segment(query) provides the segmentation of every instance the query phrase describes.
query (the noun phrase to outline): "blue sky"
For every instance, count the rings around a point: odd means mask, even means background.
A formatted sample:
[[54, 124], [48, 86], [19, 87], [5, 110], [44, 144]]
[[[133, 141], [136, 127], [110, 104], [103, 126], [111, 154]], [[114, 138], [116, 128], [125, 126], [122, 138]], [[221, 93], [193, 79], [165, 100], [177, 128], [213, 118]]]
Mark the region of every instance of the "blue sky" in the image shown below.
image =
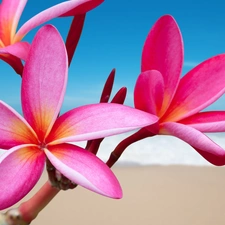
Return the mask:
[[[157, 19], [164, 14], [171, 14], [176, 20], [181, 30], [184, 39], [185, 59], [183, 74], [202, 61], [215, 55], [225, 52], [225, 23], [224, 4], [222, 0], [207, 1], [199, 0], [180, 1], [174, 0], [167, 1], [165, 0], [157, 1], [141, 0], [137, 1], [129, 0], [106, 0], [103, 4], [87, 14], [84, 28], [81, 39], [69, 71], [69, 82], [63, 107], [63, 111], [67, 110], [80, 105], [98, 102], [104, 82], [112, 68], [116, 68], [116, 77], [114, 91], [117, 91], [120, 87], [124, 86], [128, 87], [128, 95], [126, 104], [132, 105], [132, 94], [134, 85], [140, 70], [140, 61], [143, 44], [150, 29]], [[7, 64], [1, 61], [1, 78], [0, 99], [6, 102], [20, 111], [20, 84], [21, 80]], [[19, 26], [38, 12], [62, 1], [58, 0], [28, 0], [28, 2], [21, 19]], [[59, 18], [48, 22], [55, 25], [59, 30], [64, 38], [70, 25], [71, 18]], [[224, 109], [225, 96], [210, 107], [211, 110], [220, 109]], [[38, 29], [35, 29], [26, 36], [26, 40], [30, 42]]]

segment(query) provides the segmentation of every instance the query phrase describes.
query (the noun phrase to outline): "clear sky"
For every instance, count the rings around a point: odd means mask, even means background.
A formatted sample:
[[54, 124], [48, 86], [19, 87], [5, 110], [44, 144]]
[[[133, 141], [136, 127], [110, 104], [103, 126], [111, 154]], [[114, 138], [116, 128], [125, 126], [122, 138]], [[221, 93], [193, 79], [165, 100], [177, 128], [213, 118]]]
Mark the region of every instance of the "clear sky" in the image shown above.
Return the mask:
[[[170, 0], [153, 1], [147, 0], [106, 0], [103, 4], [87, 14], [84, 28], [78, 48], [69, 70], [69, 82], [63, 108], [64, 111], [80, 105], [98, 102], [102, 87], [111, 69], [116, 68], [116, 77], [114, 91], [117, 91], [120, 87], [124, 86], [128, 87], [128, 94], [126, 104], [133, 105], [132, 94], [136, 78], [139, 74], [140, 70], [140, 61], [143, 44], [150, 29], [157, 19], [165, 14], [171, 14], [176, 20], [181, 30], [184, 39], [185, 59], [183, 73], [184, 74], [194, 66], [206, 59], [221, 53], [225, 53], [225, 15], [224, 10], [225, 4], [223, 0], [206, 1], [200, 0], [190, 0], [186, 1]], [[1, 61], [0, 66], [1, 78], [0, 98], [15, 108], [20, 111], [20, 85], [21, 79], [5, 62]], [[42, 10], [62, 1], [63, 0], [28, 0], [28, 2], [21, 19], [19, 26], [34, 15]], [[55, 25], [59, 30], [64, 38], [70, 25], [71, 18], [59, 18], [49, 22]], [[210, 107], [211, 110], [220, 109], [225, 109], [225, 96]], [[35, 29], [26, 36], [26, 40], [30, 42], [38, 29]]]

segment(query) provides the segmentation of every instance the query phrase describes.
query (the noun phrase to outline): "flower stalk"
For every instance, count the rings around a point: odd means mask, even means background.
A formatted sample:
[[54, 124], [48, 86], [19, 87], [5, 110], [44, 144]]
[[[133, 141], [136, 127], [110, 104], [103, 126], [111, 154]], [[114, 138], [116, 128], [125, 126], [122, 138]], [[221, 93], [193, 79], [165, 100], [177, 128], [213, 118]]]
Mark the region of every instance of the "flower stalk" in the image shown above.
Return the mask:
[[154, 135], [147, 131], [146, 128], [143, 128], [141, 129], [125, 139], [121, 141], [111, 153], [111, 154], [107, 162], [106, 163], [110, 168], [116, 163], [122, 154], [128, 146], [138, 141]]
[[49, 181], [47, 181], [42, 187], [32, 198], [25, 202], [20, 205], [18, 209], [23, 220], [24, 221], [29, 224], [32, 220], [34, 220], [42, 209], [46, 206], [47, 206], [50, 201], [59, 193], [60, 189], [56, 188], [51, 185]]
[[59, 193], [60, 189], [58, 189], [52, 186], [48, 180], [42, 187], [32, 198], [21, 204], [18, 208], [14, 209], [7, 210], [4, 214], [0, 214], [0, 225], [27, 225], [31, 223], [37, 216], [42, 209], [46, 206], [47, 206], [50, 201]]

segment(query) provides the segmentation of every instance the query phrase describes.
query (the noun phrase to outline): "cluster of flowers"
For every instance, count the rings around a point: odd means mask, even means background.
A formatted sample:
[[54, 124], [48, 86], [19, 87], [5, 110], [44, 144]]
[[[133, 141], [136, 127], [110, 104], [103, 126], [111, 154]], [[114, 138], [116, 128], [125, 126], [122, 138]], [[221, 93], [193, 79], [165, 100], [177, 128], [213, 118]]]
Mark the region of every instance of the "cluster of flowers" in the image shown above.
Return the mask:
[[[59, 173], [71, 181], [70, 185], [76, 184], [103, 195], [113, 198], [122, 198], [122, 191], [120, 185], [110, 168], [115, 163], [126, 148], [131, 144], [142, 139], [156, 135], [171, 135], [176, 136], [190, 145], [207, 160], [215, 165], [225, 165], [225, 150], [208, 138], [203, 132], [225, 132], [225, 111], [202, 112], [202, 110], [218, 99], [225, 91], [225, 54], [218, 55], [205, 61], [181, 78], [181, 72], [184, 58], [182, 37], [178, 25], [172, 16], [168, 15], [162, 16], [154, 25], [148, 35], [143, 48], [141, 64], [141, 72], [137, 79], [134, 92], [134, 108], [123, 105], [126, 95], [126, 88], [121, 88], [109, 103], [115, 73], [114, 69], [110, 74], [102, 92], [100, 103], [75, 108], [61, 115], [60, 110], [66, 90], [68, 70], [71, 61], [82, 30], [85, 14], [103, 2], [103, 0], [69, 0], [54, 6], [36, 15], [28, 21], [16, 32], [19, 19], [26, 4], [26, 0], [3, 0], [0, 6], [0, 58], [9, 64], [22, 77], [21, 92], [21, 100], [23, 117], [3, 101], [0, 101], [0, 148], [7, 150], [0, 158], [0, 209], [4, 209], [14, 204], [24, 197], [34, 186], [39, 179], [45, 166], [46, 162]], [[32, 29], [54, 18], [65, 16], [74, 16], [73, 21], [65, 44], [56, 28], [51, 25], [42, 26], [36, 34], [31, 44], [22, 41], [24, 36]], [[119, 143], [105, 164], [96, 155], [101, 142], [105, 137], [129, 131], [136, 130], [133, 134]], [[85, 149], [70, 143], [88, 140]]]

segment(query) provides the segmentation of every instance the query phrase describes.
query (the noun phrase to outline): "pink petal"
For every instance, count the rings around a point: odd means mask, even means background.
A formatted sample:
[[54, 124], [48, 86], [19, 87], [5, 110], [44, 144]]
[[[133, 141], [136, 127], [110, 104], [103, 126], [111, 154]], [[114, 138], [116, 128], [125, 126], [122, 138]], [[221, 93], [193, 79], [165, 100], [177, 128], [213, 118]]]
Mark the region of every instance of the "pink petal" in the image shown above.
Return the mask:
[[33, 144], [38, 143], [37, 137], [33, 130], [30, 126], [24, 119], [24, 118], [8, 105], [1, 101], [0, 102], [0, 148], [7, 149], [8, 149], [17, 145], [30, 143]]
[[168, 107], [173, 97], [180, 78], [182, 68], [183, 60], [183, 43], [181, 34], [178, 26], [176, 22], [173, 17], [169, 15], [165, 15], [158, 20], [150, 31], [144, 45], [142, 56], [141, 71], [143, 72], [149, 70], [158, 70], [162, 75], [164, 80], [165, 88], [163, 106], [160, 114], [162, 115]]
[[200, 154], [208, 161], [213, 164], [218, 166], [225, 165], [225, 150], [215, 143], [205, 135], [199, 131], [189, 126], [178, 123], [172, 122], [167, 122], [162, 124], [161, 125], [161, 134], [168, 134], [177, 137], [186, 142], [190, 145]]
[[165, 116], [165, 121], [177, 121], [197, 113], [208, 106], [215, 101], [225, 93], [225, 54], [222, 54], [211, 58], [205, 61], [193, 69], [181, 79], [175, 96], [168, 111]]
[[5, 46], [0, 46], [3, 47], [9, 45], [13, 43], [13, 39], [16, 32], [16, 29], [18, 25], [19, 20], [26, 4], [27, 2], [27, 0], [2, 0], [2, 1], [0, 5], [0, 38], [4, 45]]
[[213, 111], [211, 112], [203, 112], [195, 114], [192, 116], [178, 122], [189, 126], [190, 126], [202, 132], [225, 132], [225, 111]]
[[159, 72], [155, 70], [149, 70], [151, 71], [147, 71], [140, 74], [137, 80], [134, 91], [134, 100], [135, 108], [148, 112], [155, 115], [159, 115], [160, 110], [162, 105], [164, 93], [164, 85], [163, 78], [160, 72]]
[[30, 44], [26, 42], [19, 42], [5, 47], [4, 48], [0, 48], [0, 54], [9, 54], [15, 56], [20, 59], [25, 60], [27, 59], [27, 56], [30, 48]]
[[0, 210], [7, 208], [18, 202], [20, 200], [32, 189], [39, 179], [42, 173], [44, 166], [45, 160], [45, 156], [42, 151], [40, 151], [37, 147], [30, 145], [21, 145], [11, 149], [3, 154], [0, 158], [0, 192]]
[[0, 59], [1, 59], [7, 63], [14, 69], [16, 73], [22, 76], [23, 69], [23, 65], [20, 59], [12, 55], [8, 54], [0, 54]]
[[71, 62], [76, 49], [78, 43], [81, 35], [85, 19], [85, 15], [87, 14], [84, 14], [80, 15], [76, 15], [73, 20], [71, 24], [70, 28], [66, 41], [66, 47], [68, 56], [68, 60], [69, 64], [69, 66]]
[[38, 26], [54, 18], [62, 16], [74, 16], [79, 14], [83, 14], [96, 7], [104, 1], [102, 0], [69, 0], [56, 5], [45, 10], [36, 15], [29, 20], [21, 27], [17, 33], [17, 37], [16, 38], [17, 40], [21, 40], [29, 31]]
[[56, 29], [50, 25], [46, 25], [39, 30], [32, 43], [30, 53], [26, 62], [24, 69], [22, 83], [22, 107], [24, 115], [26, 119], [36, 132], [40, 140], [43, 141], [44, 137], [48, 134], [59, 113], [62, 104], [67, 82], [67, 72], [68, 62], [64, 42]]
[[99, 103], [85, 106], [74, 109], [64, 114], [57, 119], [49, 136], [46, 140], [46, 143], [62, 143], [72, 141], [76, 141], [91, 140], [108, 136], [122, 133], [143, 127], [147, 126], [156, 122], [159, 119], [155, 116], [133, 108], [119, 104], [110, 103]]
[[77, 146], [69, 144], [62, 144], [60, 145], [49, 146], [49, 150], [45, 149], [45, 152], [48, 158], [58, 171], [59, 171], [66, 177], [75, 183], [84, 187], [99, 194], [113, 198], [122, 198], [122, 191], [119, 183], [115, 176], [109, 168], [109, 167], [93, 154]]

